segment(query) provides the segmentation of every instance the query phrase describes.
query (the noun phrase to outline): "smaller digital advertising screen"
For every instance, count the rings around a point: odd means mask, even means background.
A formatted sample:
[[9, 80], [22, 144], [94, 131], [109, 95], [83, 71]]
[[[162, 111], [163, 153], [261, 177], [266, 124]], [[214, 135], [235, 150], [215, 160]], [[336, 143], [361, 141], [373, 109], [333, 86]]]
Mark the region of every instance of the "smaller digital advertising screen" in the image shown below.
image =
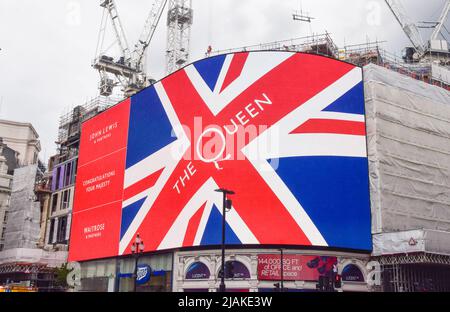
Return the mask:
[[[317, 256], [286, 254], [283, 257], [283, 280], [288, 281], [318, 281], [320, 276], [330, 276], [330, 274], [333, 270], [333, 266], [337, 264], [337, 257], [321, 256]], [[281, 254], [259, 254], [258, 259], [257, 272], [259, 280], [272, 280], [274, 281], [281, 280]]]
[[278, 245], [328, 247], [368, 251], [372, 248], [368, 173], [362, 69], [350, 64], [321, 56], [301, 53], [260, 51], [219, 55], [196, 62], [176, 72], [84, 123], [82, 127], [69, 253], [69, 261], [80, 261], [129, 254], [136, 235], [143, 239], [146, 252], [196, 246], [216, 246], [221, 244], [222, 194], [214, 191], [222, 187], [233, 191], [231, 208], [226, 214], [226, 245]]

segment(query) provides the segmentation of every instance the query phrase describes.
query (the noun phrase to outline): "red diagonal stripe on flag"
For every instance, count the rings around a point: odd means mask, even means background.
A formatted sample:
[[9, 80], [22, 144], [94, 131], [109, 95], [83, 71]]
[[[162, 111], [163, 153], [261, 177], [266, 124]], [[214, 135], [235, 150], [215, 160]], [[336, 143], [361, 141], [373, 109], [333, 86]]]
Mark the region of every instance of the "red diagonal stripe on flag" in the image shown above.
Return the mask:
[[[248, 161], [240, 161], [238, 167], [229, 162], [222, 162], [224, 169], [216, 175], [217, 184], [233, 190], [236, 193], [230, 197], [233, 201], [233, 207], [255, 236], [259, 242], [277, 244], [288, 244], [311, 245], [311, 243], [303, 231], [289, 213], [277, 196], [261, 176]], [[253, 185], [252, 191], [249, 190], [248, 185]], [[236, 177], [239, 177], [239, 183], [236, 182]], [[247, 172], [243, 176], [242, 172]]]
[[238, 53], [233, 56], [232, 59], [230, 66], [227, 73], [220, 91], [221, 92], [226, 88], [235, 80], [240, 76], [244, 66], [246, 60], [247, 60], [249, 54], [248, 52], [246, 53]]
[[165, 168], [162, 168], [136, 183], [130, 186], [124, 190], [123, 199], [124, 200], [126, 200], [150, 188], [154, 186], [164, 169]]
[[322, 119], [310, 119], [291, 132], [290, 134], [311, 133], [329, 133], [336, 134], [359, 135], [365, 135], [366, 131], [364, 122], [352, 121], [344, 120]]
[[184, 239], [183, 244], [183, 246], [193, 246], [194, 241], [197, 230], [199, 226], [204, 209], [206, 205], [206, 201], [202, 206], [192, 217], [189, 222]]

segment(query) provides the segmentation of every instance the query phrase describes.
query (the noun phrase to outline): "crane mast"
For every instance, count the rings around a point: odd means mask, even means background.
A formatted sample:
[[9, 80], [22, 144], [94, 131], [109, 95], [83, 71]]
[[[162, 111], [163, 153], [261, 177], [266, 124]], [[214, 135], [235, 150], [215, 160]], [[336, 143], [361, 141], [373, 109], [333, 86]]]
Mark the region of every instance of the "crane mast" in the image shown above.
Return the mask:
[[167, 15], [167, 40], [166, 63], [166, 73], [169, 74], [186, 65], [189, 61], [190, 37], [191, 27], [193, 20], [192, 0], [169, 0], [169, 5]]
[[168, 0], [155, 0], [148, 16], [143, 30], [140, 36], [138, 41], [135, 46], [135, 49], [133, 55], [133, 61], [138, 65], [142, 65], [143, 59], [147, 48], [152, 39], [163, 12]]

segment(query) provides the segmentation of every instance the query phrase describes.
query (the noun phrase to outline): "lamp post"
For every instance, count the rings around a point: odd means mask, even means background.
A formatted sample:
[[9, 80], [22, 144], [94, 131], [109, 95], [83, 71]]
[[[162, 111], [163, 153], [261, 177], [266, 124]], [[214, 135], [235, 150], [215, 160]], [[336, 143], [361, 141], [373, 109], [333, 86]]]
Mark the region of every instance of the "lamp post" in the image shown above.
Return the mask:
[[227, 200], [227, 195], [231, 195], [235, 194], [233, 191], [224, 189], [223, 188], [221, 189], [214, 190], [223, 194], [223, 203], [222, 224], [222, 239], [221, 246], [222, 250], [221, 267], [221, 282], [219, 287], [219, 291], [224, 293], [226, 289], [225, 284], [225, 235], [226, 215], [226, 211], [231, 209], [231, 200]]
[[283, 259], [283, 250], [281, 247], [280, 252], [280, 257], [281, 255], [280, 264], [280, 268], [281, 280], [280, 291], [283, 292], [284, 292], [284, 276]]
[[133, 291], [136, 292], [137, 272], [138, 261], [140, 254], [144, 253], [144, 247], [145, 249], [144, 243], [141, 239], [139, 233], [135, 236], [135, 240], [131, 246], [131, 251], [135, 258], [135, 265], [133, 279]]

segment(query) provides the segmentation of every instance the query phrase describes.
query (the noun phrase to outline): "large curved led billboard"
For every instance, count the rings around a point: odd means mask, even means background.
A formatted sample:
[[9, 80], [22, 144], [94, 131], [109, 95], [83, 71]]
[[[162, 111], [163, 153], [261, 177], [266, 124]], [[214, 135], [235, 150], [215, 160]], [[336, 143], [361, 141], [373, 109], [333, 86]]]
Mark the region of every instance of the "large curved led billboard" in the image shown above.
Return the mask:
[[130, 253], [137, 232], [145, 243], [145, 252], [184, 247], [217, 245], [221, 243], [222, 195], [214, 190], [221, 188], [233, 190], [231, 210], [226, 214], [226, 243], [236, 245], [296, 245], [371, 250], [371, 230], [362, 69], [346, 63], [312, 54], [261, 51], [214, 56], [194, 63], [180, 70], [84, 123], [82, 129], [71, 233], [69, 257], [71, 261], [108, 257]]

